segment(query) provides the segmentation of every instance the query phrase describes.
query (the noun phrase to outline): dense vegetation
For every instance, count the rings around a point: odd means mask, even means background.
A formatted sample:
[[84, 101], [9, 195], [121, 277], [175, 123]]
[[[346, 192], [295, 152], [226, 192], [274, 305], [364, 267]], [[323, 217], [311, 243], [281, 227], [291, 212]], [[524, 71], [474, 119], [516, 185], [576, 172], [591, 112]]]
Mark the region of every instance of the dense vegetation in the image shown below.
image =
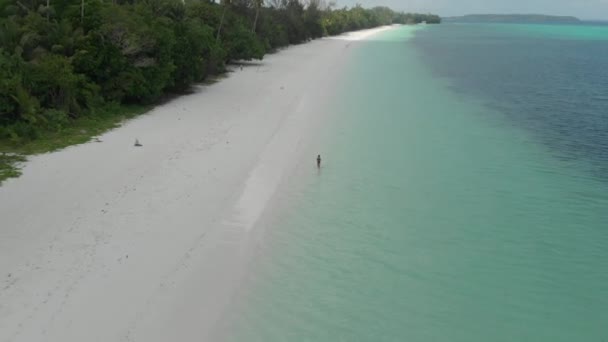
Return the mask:
[[[313, 0], [305, 5], [298, 0], [273, 0], [272, 4], [259, 0], [224, 0], [220, 3], [202, 0], [0, 0], [0, 151], [39, 152], [68, 145], [71, 139], [62, 142], [61, 136], [75, 127], [89, 138], [97, 126], [108, 127], [123, 117], [125, 106], [130, 106], [129, 114], [140, 111], [143, 106], [157, 102], [168, 94], [181, 93], [194, 83], [203, 81], [210, 75], [221, 73], [228, 61], [260, 59], [267, 53], [281, 47], [328, 35], [394, 23], [440, 22], [439, 16], [396, 13], [385, 7], [366, 9], [359, 7], [336, 9]], [[23, 147], [49, 137], [56, 142], [49, 146]]]
[[451, 17], [445, 18], [445, 22], [480, 23], [579, 23], [580, 21], [578, 18], [569, 16], [555, 16], [531, 14], [481, 14], [479, 15], [468, 15], [457, 17]]

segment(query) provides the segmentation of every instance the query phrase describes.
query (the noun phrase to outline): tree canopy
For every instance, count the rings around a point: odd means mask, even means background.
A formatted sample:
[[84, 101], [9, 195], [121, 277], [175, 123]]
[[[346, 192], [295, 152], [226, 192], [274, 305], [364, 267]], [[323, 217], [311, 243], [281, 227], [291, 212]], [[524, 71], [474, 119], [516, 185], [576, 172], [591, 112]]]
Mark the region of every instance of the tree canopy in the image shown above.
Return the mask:
[[157, 101], [167, 94], [180, 92], [211, 75], [222, 72], [227, 62], [238, 60], [262, 59], [265, 54], [281, 47], [329, 35], [394, 23], [440, 22], [439, 16], [397, 13], [385, 7], [366, 9], [360, 6], [336, 9], [317, 0], [310, 0], [305, 4], [299, 0], [224, 0], [219, 3], [205, 0], [0, 0], [0, 139], [18, 142], [27, 139], [34, 139], [40, 130], [58, 130], [81, 116], [94, 115], [106, 105], [147, 104]]

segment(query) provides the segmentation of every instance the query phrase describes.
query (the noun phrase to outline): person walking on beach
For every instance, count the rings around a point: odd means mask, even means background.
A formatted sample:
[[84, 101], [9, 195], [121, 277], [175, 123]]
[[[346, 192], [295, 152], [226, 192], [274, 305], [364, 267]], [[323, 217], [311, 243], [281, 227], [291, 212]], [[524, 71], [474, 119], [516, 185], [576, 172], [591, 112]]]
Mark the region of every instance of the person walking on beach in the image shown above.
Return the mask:
[[319, 154], [316, 159], [317, 163], [317, 167], [320, 168], [321, 162], [321, 158]]

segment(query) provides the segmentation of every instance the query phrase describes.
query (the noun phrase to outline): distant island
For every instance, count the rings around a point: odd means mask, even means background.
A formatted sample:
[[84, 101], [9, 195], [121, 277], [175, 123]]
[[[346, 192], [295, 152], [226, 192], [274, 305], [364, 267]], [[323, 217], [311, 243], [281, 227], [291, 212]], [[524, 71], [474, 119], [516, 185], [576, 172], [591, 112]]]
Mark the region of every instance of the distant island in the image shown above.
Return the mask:
[[572, 16], [556, 16], [533, 14], [476, 14], [470, 15], [443, 18], [443, 22], [468, 23], [580, 23], [581, 20]]

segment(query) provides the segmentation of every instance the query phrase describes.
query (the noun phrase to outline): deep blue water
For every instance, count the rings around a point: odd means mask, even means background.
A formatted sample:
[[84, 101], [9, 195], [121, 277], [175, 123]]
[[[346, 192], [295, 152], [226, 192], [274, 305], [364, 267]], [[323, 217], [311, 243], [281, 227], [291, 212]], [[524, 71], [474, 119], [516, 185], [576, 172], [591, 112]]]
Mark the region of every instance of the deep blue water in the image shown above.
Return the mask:
[[435, 75], [448, 79], [454, 91], [479, 99], [487, 106], [505, 115], [511, 123], [529, 131], [542, 143], [549, 147], [555, 156], [583, 166], [596, 177], [608, 180], [608, 26], [586, 25], [520, 25], [498, 24], [446, 24], [419, 31], [412, 42], [428, 67]]

